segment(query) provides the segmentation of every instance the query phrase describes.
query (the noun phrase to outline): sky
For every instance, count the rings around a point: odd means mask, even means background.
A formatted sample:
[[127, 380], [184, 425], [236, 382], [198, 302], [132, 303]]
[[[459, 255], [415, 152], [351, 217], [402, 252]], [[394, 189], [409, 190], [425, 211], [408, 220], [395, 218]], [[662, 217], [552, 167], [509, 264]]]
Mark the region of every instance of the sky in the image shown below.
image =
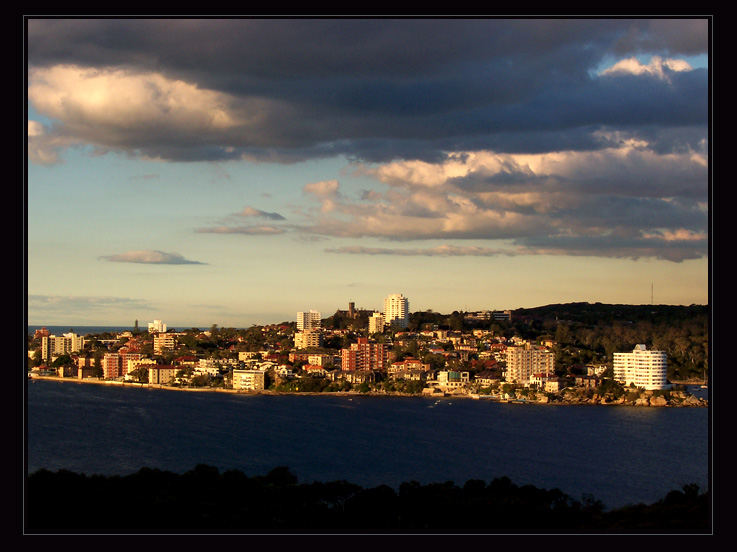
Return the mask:
[[295, 320], [297, 311], [318, 310], [326, 317], [354, 302], [357, 308], [381, 310], [385, 296], [398, 292], [409, 298], [410, 311], [501, 310], [573, 302], [691, 305], [708, 303], [709, 112], [708, 19], [370, 18], [344, 19], [185, 19], [63, 18], [27, 18], [27, 322], [37, 325], [141, 325], [158, 318], [172, 327], [241, 327]]

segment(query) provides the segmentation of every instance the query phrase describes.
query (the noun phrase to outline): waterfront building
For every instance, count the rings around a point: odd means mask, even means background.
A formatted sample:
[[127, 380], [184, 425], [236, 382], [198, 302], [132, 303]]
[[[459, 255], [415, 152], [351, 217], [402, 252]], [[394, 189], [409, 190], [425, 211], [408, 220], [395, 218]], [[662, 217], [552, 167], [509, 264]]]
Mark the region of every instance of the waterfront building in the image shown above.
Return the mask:
[[409, 300], [401, 294], [391, 294], [384, 299], [384, 322], [386, 325], [395, 326], [401, 328], [407, 328], [409, 320]]
[[305, 349], [313, 347], [316, 348], [322, 346], [323, 340], [323, 334], [318, 330], [305, 330], [296, 332], [294, 336], [294, 344], [296, 349]]
[[136, 362], [140, 362], [143, 357], [140, 353], [117, 352], [119, 353], [106, 353], [102, 360], [103, 375], [104, 379], [115, 379], [127, 375]]
[[167, 330], [167, 325], [160, 320], [156, 320], [148, 323], [148, 333], [165, 333]]
[[645, 344], [637, 344], [631, 353], [617, 352], [613, 353], [613, 365], [614, 379], [625, 385], [633, 384], [648, 390], [664, 389], [668, 387], [667, 380], [667, 353], [657, 350], [648, 350]]
[[148, 383], [153, 384], [167, 384], [174, 381], [176, 373], [179, 369], [178, 367], [171, 365], [161, 365], [157, 364], [155, 365], [151, 365], [148, 370]]
[[384, 317], [382, 313], [378, 312], [374, 312], [369, 318], [368, 325], [368, 329], [369, 333], [383, 333], [384, 329]]
[[265, 387], [265, 372], [260, 370], [244, 370], [238, 369], [233, 371], [233, 389], [254, 391], [263, 390]]
[[470, 380], [470, 373], [467, 371], [461, 371], [443, 370], [438, 372], [436, 379], [438, 387], [445, 390], [452, 390], [462, 388], [468, 384]]
[[41, 351], [43, 360], [48, 360], [54, 357], [81, 351], [84, 347], [85, 342], [84, 338], [73, 333], [66, 333], [61, 336], [51, 335], [42, 337]]
[[358, 338], [357, 343], [350, 344], [350, 348], [345, 348], [341, 350], [341, 368], [345, 371], [360, 371], [369, 370], [386, 371], [388, 362], [388, 349], [385, 344], [369, 342], [367, 338]]
[[321, 313], [312, 309], [308, 312], [297, 312], [297, 330], [301, 331], [306, 330], [315, 330], [321, 328]]
[[529, 386], [532, 375], [538, 373], [551, 376], [554, 372], [554, 357], [553, 353], [543, 348], [539, 348], [528, 344], [524, 346], [506, 347], [506, 382], [521, 383]]

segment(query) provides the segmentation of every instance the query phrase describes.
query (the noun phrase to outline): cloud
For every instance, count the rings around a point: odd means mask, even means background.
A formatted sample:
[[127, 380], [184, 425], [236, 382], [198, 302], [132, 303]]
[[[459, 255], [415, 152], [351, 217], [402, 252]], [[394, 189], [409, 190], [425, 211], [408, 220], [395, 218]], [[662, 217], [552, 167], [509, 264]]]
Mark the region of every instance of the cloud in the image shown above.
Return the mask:
[[273, 220], [287, 220], [283, 216], [278, 213], [274, 212], [270, 213], [247, 206], [237, 215], [244, 217], [254, 217], [265, 218]]
[[[658, 154], [643, 140], [636, 140], [627, 135], [607, 134], [605, 138], [611, 147], [591, 152], [564, 151], [542, 154], [502, 154], [491, 151], [449, 153], [444, 162], [435, 164], [419, 161], [403, 161], [361, 168], [359, 172], [385, 183], [386, 191], [363, 195], [355, 201], [329, 193], [312, 194], [317, 203], [302, 231], [325, 236], [348, 238], [379, 238], [394, 241], [437, 239], [483, 239], [492, 242], [511, 241], [516, 253], [581, 254], [601, 256], [658, 257], [675, 261], [706, 256], [706, 234], [707, 162], [703, 152]], [[495, 247], [475, 249], [383, 249], [355, 247], [327, 250], [331, 252], [373, 254], [495, 254], [510, 251]], [[337, 182], [329, 191], [338, 191]]]
[[641, 63], [634, 57], [622, 60], [601, 72], [602, 75], [615, 75], [619, 74], [642, 75], [648, 75], [670, 82], [670, 74], [674, 72], [691, 71], [692, 69], [689, 63], [683, 60], [673, 59], [662, 59], [658, 56], [654, 56], [647, 65]]
[[373, 255], [425, 256], [483, 256], [516, 255], [517, 251], [481, 247], [465, 246], [442, 245], [430, 248], [377, 248], [357, 246], [349, 246], [325, 249], [326, 252], [344, 254]]
[[147, 309], [154, 308], [147, 302], [140, 299], [125, 298], [108, 296], [68, 296], [28, 294], [28, 307], [35, 310], [42, 310], [46, 312], [62, 312], [75, 311], [78, 309], [105, 309], [114, 308]]
[[279, 228], [271, 226], [217, 226], [215, 227], [205, 227], [196, 229], [195, 232], [200, 233], [229, 234], [263, 235], [268, 235], [281, 234], [285, 232], [284, 228]]
[[338, 195], [339, 184], [337, 180], [330, 180], [326, 181], [322, 181], [307, 183], [303, 188], [304, 192], [320, 197], [334, 197]]
[[[101, 151], [117, 151], [149, 159], [180, 161], [241, 159], [284, 162], [339, 156], [374, 162], [415, 158], [435, 163], [449, 151], [491, 150], [509, 153], [531, 153], [563, 149], [590, 150], [601, 148], [594, 133], [607, 127], [665, 140], [652, 148], [671, 146], [670, 129], [691, 129], [678, 135], [692, 147], [707, 133], [708, 81], [706, 69], [689, 69], [679, 56], [708, 53], [708, 19], [667, 20], [585, 19], [288, 19], [114, 20], [34, 19], [28, 21], [29, 100], [37, 112], [53, 120], [53, 140], [41, 145], [34, 134], [33, 162], [51, 162], [51, 150], [86, 143]], [[605, 75], [591, 72], [610, 59], [618, 60]], [[621, 61], [645, 54], [653, 61], [643, 64]]]
[[113, 262], [139, 263], [146, 264], [161, 264], [174, 265], [195, 264], [199, 265], [206, 264], [198, 261], [187, 260], [181, 255], [177, 253], [168, 253], [156, 250], [140, 250], [136, 251], [129, 251], [124, 253], [113, 255], [99, 257], [102, 259]]

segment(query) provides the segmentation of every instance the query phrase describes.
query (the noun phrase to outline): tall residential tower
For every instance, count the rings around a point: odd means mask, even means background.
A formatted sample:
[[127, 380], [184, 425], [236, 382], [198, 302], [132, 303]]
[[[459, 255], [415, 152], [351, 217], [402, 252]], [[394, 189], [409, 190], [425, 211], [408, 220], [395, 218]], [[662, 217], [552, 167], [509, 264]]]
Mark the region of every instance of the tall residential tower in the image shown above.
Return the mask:
[[409, 320], [409, 304], [408, 299], [401, 294], [391, 294], [384, 299], [384, 324], [391, 326], [395, 326], [401, 328], [407, 328]]
[[306, 330], [315, 330], [321, 328], [321, 313], [312, 309], [308, 312], [297, 312], [297, 330], [301, 331]]

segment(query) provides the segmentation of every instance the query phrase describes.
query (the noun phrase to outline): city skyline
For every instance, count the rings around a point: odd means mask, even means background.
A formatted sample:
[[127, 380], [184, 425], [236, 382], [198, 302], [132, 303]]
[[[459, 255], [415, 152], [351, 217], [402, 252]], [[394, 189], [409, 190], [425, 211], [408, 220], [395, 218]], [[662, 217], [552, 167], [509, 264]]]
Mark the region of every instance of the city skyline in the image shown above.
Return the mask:
[[410, 299], [411, 311], [502, 310], [572, 302], [687, 305], [708, 303], [708, 19], [76, 19], [28, 18], [27, 23], [28, 156], [27, 175], [27, 263], [28, 325], [128, 325], [134, 320], [164, 320], [170, 325], [245, 327], [291, 320], [307, 307], [328, 316], [349, 304], [381, 312], [384, 297], [397, 292]]

